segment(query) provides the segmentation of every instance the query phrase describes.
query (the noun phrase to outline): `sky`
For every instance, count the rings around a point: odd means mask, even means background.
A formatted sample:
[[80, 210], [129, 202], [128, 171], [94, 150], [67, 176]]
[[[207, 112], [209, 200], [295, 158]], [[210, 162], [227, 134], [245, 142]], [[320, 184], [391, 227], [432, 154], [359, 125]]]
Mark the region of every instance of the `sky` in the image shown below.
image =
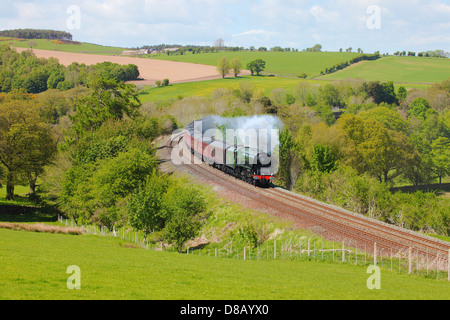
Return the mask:
[[392, 53], [399, 50], [418, 52], [437, 49], [450, 52], [450, 0], [320, 0], [316, 1], [300, 0], [77, 0], [0, 0], [0, 30], [23, 28], [33, 28], [69, 31], [76, 41], [131, 48], [157, 44], [212, 45], [219, 38], [224, 40], [226, 46], [271, 48], [275, 46], [304, 49], [321, 43], [323, 51], [335, 51], [352, 47], [355, 52], [359, 47], [365, 52]]

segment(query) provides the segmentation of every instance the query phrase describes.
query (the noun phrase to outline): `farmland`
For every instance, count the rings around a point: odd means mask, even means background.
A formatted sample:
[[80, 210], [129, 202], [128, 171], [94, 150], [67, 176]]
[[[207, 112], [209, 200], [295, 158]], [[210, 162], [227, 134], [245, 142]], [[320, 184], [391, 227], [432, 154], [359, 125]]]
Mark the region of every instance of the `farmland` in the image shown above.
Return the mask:
[[211, 80], [205, 81], [182, 83], [175, 84], [165, 87], [145, 87], [140, 93], [140, 98], [142, 102], [149, 102], [164, 101], [193, 96], [207, 97], [212, 94], [215, 90], [220, 89], [234, 90], [238, 89], [241, 83], [246, 82], [251, 85], [254, 89], [262, 90], [264, 94], [269, 95], [272, 90], [279, 88], [283, 88], [290, 92], [299, 82], [308, 82], [312, 84], [323, 84], [329, 81], [313, 80], [304, 80], [282, 77], [263, 77], [241, 76], [243, 77]]
[[356, 53], [320, 52], [276, 52], [241, 51], [237, 52], [229, 52], [209, 53], [193, 54], [189, 53], [182, 55], [171, 55], [161, 54], [154, 56], [150, 56], [150, 58], [164, 60], [195, 63], [216, 66], [220, 58], [225, 56], [229, 59], [238, 58], [241, 60], [244, 67], [251, 61], [259, 58], [266, 62], [266, 67], [265, 74], [273, 74], [279, 76], [296, 77], [302, 73], [306, 73], [310, 77], [320, 75], [320, 72], [326, 68], [338, 63], [344, 62], [359, 55]]
[[447, 79], [450, 73], [450, 63], [449, 59], [441, 58], [405, 57], [388, 56], [375, 61], [364, 61], [343, 70], [339, 72], [319, 77], [319, 79], [342, 80], [351, 78], [356, 79], [363, 79], [367, 81], [393, 81], [399, 83], [405, 83], [409, 84], [413, 83], [422, 84], [439, 82]]
[[31, 43], [34, 50], [35, 49], [66, 52], [79, 53], [93, 54], [110, 55], [120, 55], [124, 50], [124, 48], [116, 47], [105, 46], [94, 44], [79, 42], [64, 43], [57, 40], [37, 39], [30, 40], [28, 39], [21, 39], [4, 37], [0, 37], [0, 44], [6, 44], [14, 47], [23, 48], [30, 48]]

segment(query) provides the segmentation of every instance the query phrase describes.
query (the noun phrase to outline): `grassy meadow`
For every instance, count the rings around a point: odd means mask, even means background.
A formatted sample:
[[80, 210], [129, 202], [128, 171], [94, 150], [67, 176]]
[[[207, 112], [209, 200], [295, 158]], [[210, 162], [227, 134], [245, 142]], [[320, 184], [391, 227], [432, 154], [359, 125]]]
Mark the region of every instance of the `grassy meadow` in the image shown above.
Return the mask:
[[[292, 91], [298, 83], [307, 82], [313, 86], [317, 86], [340, 81], [342, 80], [326, 80], [320, 78], [316, 80], [303, 79], [283, 77], [255, 76], [240, 76], [236, 78], [232, 77], [229, 78], [203, 81], [172, 84], [168, 86], [162, 87], [145, 86], [140, 92], [139, 97], [142, 103], [148, 102], [169, 101], [177, 100], [183, 98], [195, 96], [202, 97], [209, 97], [216, 89], [224, 89], [232, 91], [238, 89], [242, 82], [248, 82], [254, 90], [259, 90], [264, 94], [269, 97], [272, 90], [280, 88], [285, 89], [287, 93], [292, 93]], [[428, 85], [420, 84], [407, 84], [395, 83], [395, 87], [403, 86], [408, 89], [416, 88], [421, 89], [428, 87]]]
[[[371, 290], [367, 288], [369, 256], [365, 264], [361, 255], [357, 263], [341, 263], [337, 252], [335, 263], [330, 260], [320, 261], [319, 254], [316, 261], [312, 254], [309, 260], [304, 252], [302, 258], [291, 259], [287, 252], [283, 257], [279, 251], [277, 260], [261, 258], [257, 260], [254, 252], [251, 260], [243, 260], [242, 251], [239, 258], [214, 258], [214, 247], [223, 248], [232, 240], [233, 249], [246, 244], [240, 233], [239, 227], [251, 222], [263, 227], [267, 234], [276, 235], [277, 244], [302, 241], [304, 249], [309, 238], [316, 244], [313, 248], [339, 248], [340, 244], [333, 244], [307, 231], [293, 229], [290, 223], [267, 214], [243, 209], [238, 205], [226, 203], [209, 193], [208, 197], [212, 213], [205, 223], [201, 233], [208, 239], [218, 239], [216, 244], [201, 245], [196, 249], [203, 248], [201, 253], [197, 250], [188, 254], [179, 254], [172, 251], [146, 250], [135, 245], [131, 237], [126, 240], [116, 237], [87, 234], [75, 235], [22, 231], [0, 228], [0, 300], [109, 300], [320, 300], [450, 300], [450, 284], [442, 274], [439, 281], [432, 277], [398, 274], [394, 263], [394, 272], [387, 267], [381, 269], [381, 290]], [[66, 226], [45, 215], [16, 216], [11, 215], [0, 215], [0, 221], [28, 224], [42, 223], [57, 227]], [[71, 290], [67, 288], [67, 267], [77, 265], [81, 272], [81, 290]], [[267, 249], [274, 245], [269, 235]]]
[[261, 91], [268, 96], [270, 96], [271, 91], [278, 88], [284, 88], [287, 92], [291, 92], [294, 87], [300, 82], [307, 81], [313, 84], [321, 84], [328, 83], [328, 81], [303, 80], [292, 78], [277, 77], [257, 76], [240, 76], [236, 78], [230, 78], [193, 82], [173, 84], [165, 87], [154, 87], [146, 86], [140, 93], [140, 98], [142, 102], [147, 102], [166, 101], [172, 99], [176, 99], [194, 96], [209, 96], [217, 89], [223, 89], [236, 90], [242, 82], [248, 82], [253, 88]]
[[336, 64], [347, 61], [359, 55], [358, 53], [322, 52], [313, 53], [311, 52], [270, 52], [249, 51], [229, 52], [228, 51], [216, 53], [203, 53], [197, 54], [187, 53], [183, 55], [172, 55], [162, 54], [147, 56], [154, 59], [194, 63], [216, 66], [221, 58], [225, 56], [229, 59], [238, 58], [241, 60], [244, 70], [248, 62], [260, 58], [266, 62], [266, 68], [264, 72], [267, 75], [272, 74], [279, 76], [296, 77], [304, 72], [309, 77], [319, 76], [321, 71]]
[[[189, 255], [132, 248], [121, 239], [87, 235], [78, 236], [72, 235], [38, 233], [0, 229], [0, 261], [2, 261], [0, 277], [0, 299], [39, 299], [43, 300], [76, 299], [91, 299], [208, 300], [267, 300], [350, 299], [354, 300], [365, 299], [450, 299], [450, 286], [448, 282], [396, 274], [382, 269], [381, 278], [381, 290], [369, 290], [365, 284], [369, 276], [366, 272], [367, 267], [344, 264], [308, 261], [246, 261], [195, 255]], [[81, 290], [69, 290], [66, 284], [69, 276], [66, 272], [68, 267], [74, 265], [79, 266], [81, 271]]]
[[438, 58], [410, 57], [401, 57], [389, 56], [373, 61], [364, 61], [349, 67], [339, 72], [319, 77], [320, 79], [337, 80], [342, 80], [351, 78], [356, 79], [363, 79], [369, 81], [393, 81], [399, 83], [409, 83], [426, 84], [440, 82], [449, 78], [450, 72], [450, 59]]

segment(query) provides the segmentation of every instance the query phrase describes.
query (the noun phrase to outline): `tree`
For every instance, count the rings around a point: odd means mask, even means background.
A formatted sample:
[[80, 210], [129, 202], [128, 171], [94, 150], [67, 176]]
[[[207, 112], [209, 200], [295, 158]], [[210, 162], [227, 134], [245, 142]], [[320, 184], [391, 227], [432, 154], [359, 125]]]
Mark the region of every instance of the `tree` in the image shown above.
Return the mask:
[[281, 182], [289, 191], [292, 187], [291, 172], [292, 156], [291, 151], [295, 147], [295, 143], [293, 140], [288, 128], [284, 128], [284, 129], [280, 131], [279, 138], [280, 143], [279, 146], [279, 169], [278, 176]]
[[399, 175], [405, 167], [407, 162], [413, 155], [413, 149], [404, 133], [389, 130], [381, 123], [372, 119], [365, 120], [358, 116], [350, 115], [345, 115], [338, 120], [338, 126], [345, 131], [349, 140], [347, 147], [348, 159], [352, 166], [357, 169], [360, 174], [367, 172], [378, 178], [380, 182], [387, 182], [392, 179], [395, 175]]
[[0, 162], [6, 169], [6, 200], [14, 200], [14, 187], [17, 176], [20, 172], [34, 173], [34, 182], [37, 175], [42, 172], [42, 167], [49, 163], [56, 150], [56, 144], [50, 126], [42, 121], [39, 115], [38, 108], [35, 107], [33, 101], [27, 100], [14, 100], [0, 104]]
[[418, 97], [411, 102], [409, 106], [408, 113], [409, 117], [414, 116], [420, 120], [424, 121], [426, 119], [428, 110], [431, 110], [431, 106], [429, 104], [427, 100], [421, 97]]
[[436, 174], [439, 178], [439, 184], [443, 183], [442, 182], [442, 178], [450, 174], [450, 139], [445, 137], [441, 137], [432, 142], [431, 148], [431, 157], [432, 161]]
[[164, 238], [169, 242], [174, 244], [178, 252], [182, 252], [183, 247], [186, 242], [196, 236], [200, 230], [201, 226], [201, 221], [206, 211], [206, 201], [200, 189], [193, 186], [174, 185], [169, 188], [164, 196], [162, 206], [163, 216], [166, 222], [163, 232]]
[[143, 232], [145, 238], [152, 232], [162, 230], [165, 223], [162, 213], [162, 203], [164, 195], [169, 187], [170, 183], [166, 177], [161, 176], [155, 169], [147, 181], [146, 184], [141, 186], [132, 196], [128, 205], [128, 214], [131, 226], [135, 229]]
[[320, 44], [316, 44], [312, 49], [313, 52], [321, 52], [322, 48], [322, 45]]
[[330, 173], [336, 170], [338, 165], [338, 159], [331, 146], [322, 145], [318, 144], [314, 145], [312, 157], [310, 162], [312, 170], [321, 172], [326, 173]]
[[407, 91], [405, 87], [401, 86], [398, 89], [397, 93], [397, 97], [400, 102], [404, 101], [406, 99], [407, 95]]
[[222, 77], [223, 79], [229, 72], [230, 68], [230, 64], [229, 60], [225, 57], [222, 57], [219, 61], [217, 66], [217, 70]]
[[216, 40], [215, 39], [214, 46], [216, 49], [220, 49], [224, 48], [225, 44], [225, 41], [221, 38], [220, 38]]
[[93, 92], [90, 96], [81, 100], [77, 107], [77, 111], [74, 115], [70, 117], [73, 122], [73, 127], [77, 135], [80, 136], [85, 132], [97, 129], [108, 119], [119, 120], [126, 116], [132, 117], [137, 114], [137, 110], [141, 105], [135, 85], [118, 82], [113, 79], [105, 79], [101, 78], [93, 83], [92, 88]]
[[256, 74], [258, 77], [263, 70], [264, 72], [265, 66], [265, 61], [264, 61], [261, 59], [257, 59], [253, 61], [252, 61], [247, 64], [247, 69], [251, 71], [252, 77], [256, 72]]
[[241, 71], [242, 67], [242, 63], [240, 59], [239, 58], [235, 58], [230, 61], [230, 67], [233, 71], [235, 77], [238, 77], [238, 75]]
[[390, 109], [386, 107], [377, 107], [372, 109], [358, 113], [363, 119], [373, 119], [379, 122], [384, 125], [387, 129], [405, 133], [406, 134], [409, 128], [407, 123], [401, 116], [397, 111]]
[[319, 93], [318, 98], [321, 103], [327, 106], [335, 107], [336, 106], [342, 106], [343, 102], [341, 101], [339, 91], [334, 85], [330, 84], [326, 84], [326, 85], [320, 87], [319, 89]]

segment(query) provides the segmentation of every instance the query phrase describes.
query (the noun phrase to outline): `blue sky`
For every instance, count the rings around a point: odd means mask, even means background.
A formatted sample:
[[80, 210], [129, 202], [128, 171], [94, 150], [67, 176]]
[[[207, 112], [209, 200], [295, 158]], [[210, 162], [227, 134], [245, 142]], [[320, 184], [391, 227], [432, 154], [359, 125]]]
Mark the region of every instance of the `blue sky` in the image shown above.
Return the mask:
[[[131, 47], [163, 43], [170, 44], [185, 44], [212, 45], [216, 39], [222, 38], [228, 46], [257, 47], [261, 46], [270, 47], [277, 46], [303, 49], [320, 43], [325, 51], [336, 51], [350, 47], [354, 49], [360, 48], [367, 52], [379, 51], [392, 53], [398, 50], [422, 51], [440, 49], [450, 52], [450, 0], [399, 0], [395, 1], [379, 0], [321, 0], [317, 1], [299, 0], [100, 0], [34, 0], [17, 0], [13, 2], [0, 0], [0, 29], [29, 28], [39, 28], [64, 30], [72, 33], [75, 40], [108, 45]], [[67, 9], [76, 7], [80, 15]], [[68, 21], [77, 21], [69, 25]]]

